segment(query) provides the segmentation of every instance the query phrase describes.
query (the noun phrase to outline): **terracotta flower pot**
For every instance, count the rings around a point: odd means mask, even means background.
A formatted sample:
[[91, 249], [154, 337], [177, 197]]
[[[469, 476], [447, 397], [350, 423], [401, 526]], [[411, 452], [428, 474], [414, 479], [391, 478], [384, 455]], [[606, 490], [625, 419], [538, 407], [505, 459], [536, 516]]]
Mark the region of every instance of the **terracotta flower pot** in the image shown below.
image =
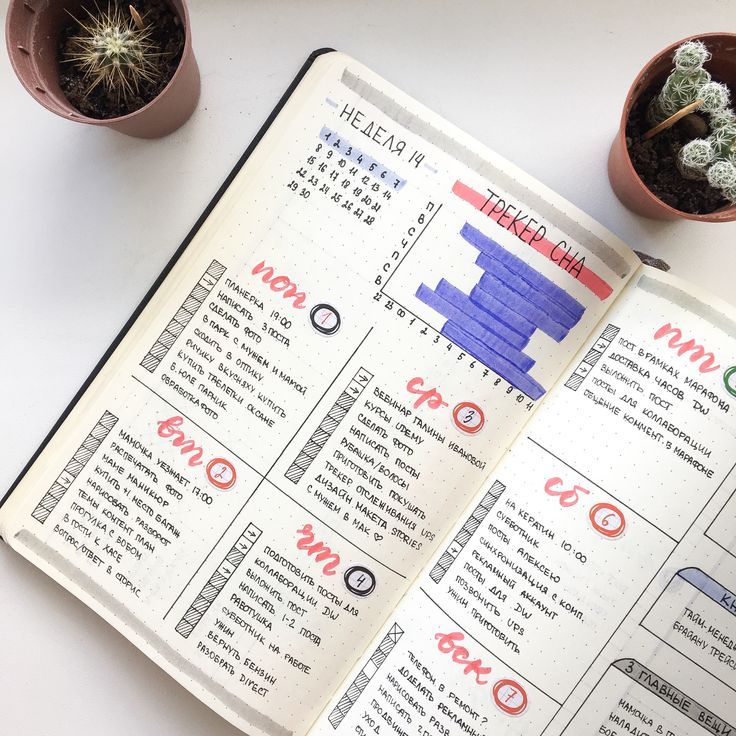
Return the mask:
[[6, 19], [6, 44], [12, 65], [23, 86], [44, 107], [67, 119], [88, 124], [109, 127], [128, 135], [145, 138], [157, 138], [172, 132], [184, 123], [192, 114], [199, 98], [200, 82], [199, 71], [192, 50], [189, 14], [184, 0], [168, 0], [179, 17], [185, 32], [183, 53], [178, 67], [167, 85], [158, 96], [141, 108], [124, 116], [105, 119], [99, 119], [86, 116], [70, 104], [60, 87], [58, 49], [60, 33], [70, 20], [69, 12], [76, 15], [84, 0], [11, 0]]
[[673, 68], [672, 56], [676, 48], [688, 40], [703, 40], [713, 57], [705, 66], [715, 79], [728, 85], [736, 98], [736, 34], [724, 33], [706, 33], [682, 39], [664, 49], [647, 63], [634, 81], [628, 93], [621, 117], [620, 128], [611, 148], [608, 163], [608, 174], [613, 189], [619, 199], [626, 207], [639, 214], [653, 219], [672, 220], [680, 218], [708, 222], [723, 222], [736, 220], [736, 205], [729, 205], [709, 214], [694, 214], [678, 210], [666, 204], [647, 188], [636, 172], [630, 159], [626, 144], [626, 127], [630, 113], [640, 96], [652, 86], [661, 86]]

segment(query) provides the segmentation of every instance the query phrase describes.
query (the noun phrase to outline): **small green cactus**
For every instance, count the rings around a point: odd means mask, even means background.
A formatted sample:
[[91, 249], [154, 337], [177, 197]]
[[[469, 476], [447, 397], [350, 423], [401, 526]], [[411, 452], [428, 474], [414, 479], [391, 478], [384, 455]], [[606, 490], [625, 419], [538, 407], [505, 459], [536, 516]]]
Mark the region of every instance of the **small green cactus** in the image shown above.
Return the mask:
[[683, 44], [676, 50], [673, 58], [675, 69], [666, 80], [660, 93], [652, 99], [647, 111], [647, 119], [652, 126], [656, 125], [699, 98], [699, 90], [711, 80], [710, 74], [703, 68], [703, 64], [711, 57], [704, 43], [698, 41], [690, 41]]
[[709, 127], [712, 132], [727, 131], [732, 128], [736, 129], [736, 115], [731, 109], [727, 108], [711, 115], [709, 121]]
[[702, 66], [711, 57], [704, 43], [698, 41], [691, 41], [683, 44], [675, 51], [673, 58], [675, 69], [666, 80], [660, 93], [653, 98], [647, 110], [647, 119], [654, 127], [697, 100], [701, 101], [698, 111], [707, 115], [710, 133], [707, 138], [692, 140], [680, 149], [677, 156], [677, 166], [683, 177], [689, 179], [707, 180], [712, 187], [719, 189], [730, 202], [736, 203], [736, 115], [730, 107], [730, 90], [726, 85], [712, 80], [709, 73]]
[[88, 10], [89, 19], [85, 22], [77, 21], [81, 32], [69, 39], [69, 52], [64, 60], [77, 66], [83, 73], [88, 84], [85, 97], [101, 85], [110, 93], [125, 101], [138, 92], [142, 82], [154, 83], [158, 75], [158, 68], [154, 61], [159, 55], [151, 39], [151, 29], [131, 5], [129, 16], [116, 5], [108, 5], [107, 10], [94, 13]]

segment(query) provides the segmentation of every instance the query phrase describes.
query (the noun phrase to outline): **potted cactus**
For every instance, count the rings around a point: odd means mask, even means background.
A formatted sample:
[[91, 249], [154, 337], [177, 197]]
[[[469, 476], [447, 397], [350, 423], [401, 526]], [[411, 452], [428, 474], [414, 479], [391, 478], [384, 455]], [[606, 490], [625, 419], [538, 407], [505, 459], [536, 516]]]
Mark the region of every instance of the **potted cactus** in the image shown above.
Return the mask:
[[104, 125], [128, 134], [141, 137], [158, 137], [171, 132], [184, 123], [195, 109], [199, 94], [199, 73], [192, 51], [188, 12], [184, 0], [108, 0], [106, 5], [90, 0], [11, 0], [6, 21], [6, 43], [14, 70], [27, 91], [43, 106], [68, 119], [94, 125]]
[[705, 34], [673, 44], [655, 57], [642, 71], [633, 84], [625, 103], [620, 129], [609, 155], [609, 178], [616, 194], [626, 206], [640, 214], [658, 219], [687, 219], [719, 222], [736, 220], [736, 116], [730, 106], [731, 88], [736, 82], [736, 34]]

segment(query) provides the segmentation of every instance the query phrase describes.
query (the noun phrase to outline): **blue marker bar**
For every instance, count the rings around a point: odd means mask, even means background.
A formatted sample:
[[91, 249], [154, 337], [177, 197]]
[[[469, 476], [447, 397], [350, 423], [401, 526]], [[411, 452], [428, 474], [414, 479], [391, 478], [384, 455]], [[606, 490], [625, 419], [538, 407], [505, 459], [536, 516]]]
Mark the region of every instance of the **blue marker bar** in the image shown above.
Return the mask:
[[442, 328], [442, 334], [455, 343], [507, 381], [513, 386], [534, 400], [540, 399], [546, 390], [530, 376], [490, 349], [485, 347], [472, 336], [449, 320]]
[[350, 144], [348, 140], [324, 126], [320, 132], [320, 139], [343, 157], [359, 166], [374, 177], [396, 191], [400, 191], [406, 184], [406, 180], [402, 178], [376, 160]]
[[562, 341], [568, 334], [568, 329], [552, 319], [545, 312], [511, 289], [490, 273], [485, 273], [471, 293], [471, 300], [477, 301], [479, 291], [492, 296], [499, 300], [534, 324], [540, 329], [558, 342]]
[[[486, 313], [488, 318], [502, 323], [526, 338], [530, 337], [536, 330], [536, 326], [524, 317], [508, 307], [500, 301], [489, 295], [484, 295], [483, 304], [473, 298], [473, 290], [467, 298], [473, 306]], [[436, 290], [438, 294], [449, 301], [458, 294], [465, 295], [450, 284], [445, 279], [441, 279]]]
[[736, 616], [736, 596], [729, 590], [698, 568], [691, 567], [682, 569], [677, 572], [677, 576], [685, 580], [692, 585], [717, 604], [729, 611], [732, 615]]
[[461, 236], [472, 245], [490, 257], [495, 259], [556, 302], [574, 316], [580, 319], [585, 311], [585, 307], [573, 297], [535, 269], [469, 224], [467, 222], [460, 231]]
[[527, 355], [511, 346], [501, 338], [488, 330], [449, 302], [439, 296], [424, 284], [421, 284], [416, 294], [417, 298], [456, 324], [479, 341], [484, 347], [494, 351], [522, 371], [526, 371], [534, 365], [535, 361]]
[[558, 303], [531, 285], [500, 262], [481, 252], [476, 259], [476, 264], [482, 268], [485, 272], [493, 275], [513, 290], [538, 307], [554, 320], [569, 329], [573, 327], [579, 322], [579, 318], [573, 315]]
[[502, 338], [511, 345], [521, 350], [528, 344], [529, 338], [536, 329], [534, 325], [520, 318], [516, 319], [514, 325], [510, 325], [501, 319], [482, 309], [471, 302], [469, 296], [442, 278], [435, 289], [436, 294], [453, 305], [492, 332]]

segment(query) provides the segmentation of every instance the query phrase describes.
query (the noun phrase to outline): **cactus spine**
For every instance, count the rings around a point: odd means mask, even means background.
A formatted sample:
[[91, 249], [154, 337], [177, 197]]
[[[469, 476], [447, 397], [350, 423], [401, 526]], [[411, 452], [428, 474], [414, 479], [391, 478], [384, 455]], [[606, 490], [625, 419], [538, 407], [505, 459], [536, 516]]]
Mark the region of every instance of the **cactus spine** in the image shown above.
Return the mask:
[[100, 86], [126, 101], [137, 92], [143, 82], [155, 82], [157, 78], [157, 67], [154, 62], [158, 54], [151, 40], [151, 28], [131, 6], [129, 16], [116, 5], [108, 5], [107, 10], [93, 13], [87, 9], [88, 19], [84, 22], [78, 21], [79, 33], [69, 39], [69, 52], [64, 60], [75, 65], [83, 72], [88, 85], [86, 91], [87, 96]]

